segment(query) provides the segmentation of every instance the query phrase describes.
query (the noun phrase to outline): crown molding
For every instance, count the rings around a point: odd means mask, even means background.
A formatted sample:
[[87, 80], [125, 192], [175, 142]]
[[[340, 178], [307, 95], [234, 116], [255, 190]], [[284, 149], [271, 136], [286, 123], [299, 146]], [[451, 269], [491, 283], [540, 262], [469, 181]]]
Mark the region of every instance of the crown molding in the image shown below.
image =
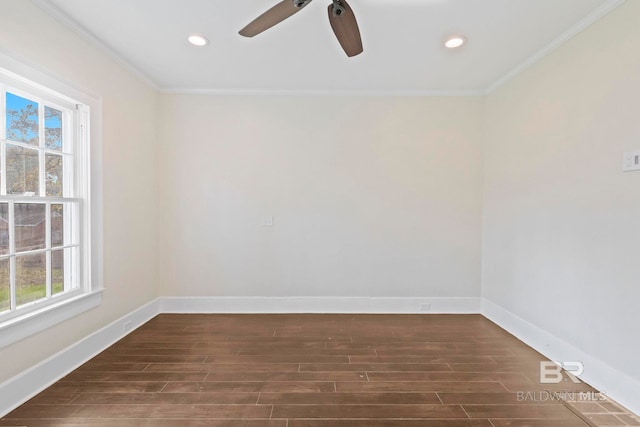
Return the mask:
[[492, 84], [483, 92], [485, 96], [490, 94], [541, 60], [580, 33], [625, 2], [627, 0], [610, 0], [594, 10], [588, 15], [572, 27], [564, 32], [550, 43], [511, 70]]
[[270, 90], [248, 89], [218, 89], [175, 87], [163, 87], [105, 43], [76, 21], [63, 12], [49, 0], [30, 0], [58, 21], [87, 41], [108, 54], [115, 61], [150, 86], [161, 93], [170, 94], [215, 95], [247, 95], [280, 96], [383, 96], [446, 97], [485, 96], [490, 94], [535, 64], [625, 2], [627, 0], [608, 0], [529, 58], [522, 62], [484, 89], [472, 90]]
[[56, 6], [48, 0], [31, 0], [31, 2], [69, 29], [74, 32], [84, 40], [108, 54], [114, 61], [131, 73], [146, 84], [159, 92], [160, 86], [149, 76], [120, 55], [119, 53], [103, 42], [87, 29], [62, 11]]
[[223, 95], [266, 96], [383, 96], [406, 97], [464, 97], [483, 96], [485, 91], [479, 90], [385, 90], [380, 91], [370, 90], [268, 90], [246, 89], [206, 89], [192, 88], [170, 87], [161, 87], [160, 92], [166, 94], [212, 95], [225, 96]]

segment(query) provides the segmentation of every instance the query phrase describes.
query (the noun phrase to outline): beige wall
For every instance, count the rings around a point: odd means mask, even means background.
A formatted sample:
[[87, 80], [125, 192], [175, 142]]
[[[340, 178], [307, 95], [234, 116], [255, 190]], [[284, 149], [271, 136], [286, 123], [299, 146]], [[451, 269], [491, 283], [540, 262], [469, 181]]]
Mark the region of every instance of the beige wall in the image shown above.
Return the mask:
[[[482, 296], [640, 381], [637, 359], [640, 332], [638, 270], [640, 231], [640, 173], [621, 173], [621, 152], [640, 148], [640, 56], [639, 1], [630, 1], [483, 100], [479, 98], [328, 97], [160, 95], [26, 0], [0, 1], [0, 50], [102, 98], [104, 111], [105, 294], [102, 306], [0, 351], [0, 383], [159, 295], [194, 296], [472, 296]], [[274, 215], [274, 227], [261, 227], [263, 216]]]
[[640, 149], [640, 1], [629, 1], [487, 98], [485, 115], [485, 162], [482, 290], [484, 297], [620, 371], [639, 381], [640, 327], [640, 274], [640, 172], [622, 173], [622, 155], [625, 150]]
[[157, 93], [116, 64], [104, 53], [83, 41], [29, 1], [19, 0], [1, 0], [0, 5], [0, 50], [16, 59], [36, 67], [90, 94], [100, 96], [103, 102], [104, 234], [104, 281], [106, 290], [100, 307], [0, 350], [0, 383], [84, 337], [154, 298], [156, 294], [156, 234], [156, 139], [157, 123], [156, 119]]
[[[175, 296], [388, 296], [479, 297], [481, 190], [481, 98], [363, 97], [309, 96], [243, 96], [162, 95], [160, 111], [160, 265], [161, 294]], [[274, 227], [262, 227], [262, 218], [273, 214]]]

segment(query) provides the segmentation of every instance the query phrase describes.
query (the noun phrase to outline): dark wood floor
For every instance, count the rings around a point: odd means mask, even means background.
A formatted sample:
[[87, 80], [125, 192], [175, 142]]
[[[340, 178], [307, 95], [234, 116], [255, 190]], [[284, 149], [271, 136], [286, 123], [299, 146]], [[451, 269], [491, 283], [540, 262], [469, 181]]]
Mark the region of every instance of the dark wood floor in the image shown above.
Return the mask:
[[640, 425], [635, 419], [611, 402], [580, 402], [572, 404], [548, 398], [548, 392], [596, 392], [586, 384], [566, 380], [557, 385], [539, 384], [539, 362], [546, 359], [480, 315], [160, 315], [1, 420], [1, 426], [102, 426], [319, 427], [462, 427]]

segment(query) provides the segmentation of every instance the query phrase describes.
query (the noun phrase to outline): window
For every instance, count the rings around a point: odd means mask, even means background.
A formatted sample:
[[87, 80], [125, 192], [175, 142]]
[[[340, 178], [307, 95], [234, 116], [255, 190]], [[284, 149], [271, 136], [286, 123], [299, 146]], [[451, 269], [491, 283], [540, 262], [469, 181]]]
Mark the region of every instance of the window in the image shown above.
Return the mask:
[[[99, 290], [100, 286], [92, 269], [100, 265], [92, 260], [91, 252], [96, 246], [91, 237], [101, 237], [92, 231], [91, 173], [90, 152], [91, 145], [90, 118], [91, 106], [0, 67], [0, 333], [10, 327], [52, 310], [57, 310]], [[0, 347], [8, 343], [0, 334]]]

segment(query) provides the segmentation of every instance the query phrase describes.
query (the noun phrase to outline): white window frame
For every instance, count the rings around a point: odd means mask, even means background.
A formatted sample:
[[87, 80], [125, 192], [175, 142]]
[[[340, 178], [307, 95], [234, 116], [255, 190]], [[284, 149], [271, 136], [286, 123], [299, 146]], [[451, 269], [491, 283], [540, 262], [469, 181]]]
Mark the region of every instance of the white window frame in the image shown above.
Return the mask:
[[[78, 90], [67, 84], [41, 71], [22, 63], [0, 52], [0, 85], [6, 85], [45, 98], [54, 98], [67, 105], [77, 106], [74, 153], [75, 161], [81, 163], [74, 166], [76, 192], [75, 196], [79, 199], [77, 212], [79, 216], [79, 255], [78, 288], [38, 303], [30, 304], [6, 316], [0, 317], [0, 349], [100, 305], [102, 299], [103, 283], [102, 183], [102, 106], [99, 98]], [[5, 129], [5, 115], [0, 113], [0, 129]], [[33, 202], [53, 201], [46, 197], [34, 197]], [[75, 171], [81, 172], [85, 177], [80, 176]], [[54, 202], [64, 202], [64, 198]], [[3, 158], [3, 171], [6, 165]]]

